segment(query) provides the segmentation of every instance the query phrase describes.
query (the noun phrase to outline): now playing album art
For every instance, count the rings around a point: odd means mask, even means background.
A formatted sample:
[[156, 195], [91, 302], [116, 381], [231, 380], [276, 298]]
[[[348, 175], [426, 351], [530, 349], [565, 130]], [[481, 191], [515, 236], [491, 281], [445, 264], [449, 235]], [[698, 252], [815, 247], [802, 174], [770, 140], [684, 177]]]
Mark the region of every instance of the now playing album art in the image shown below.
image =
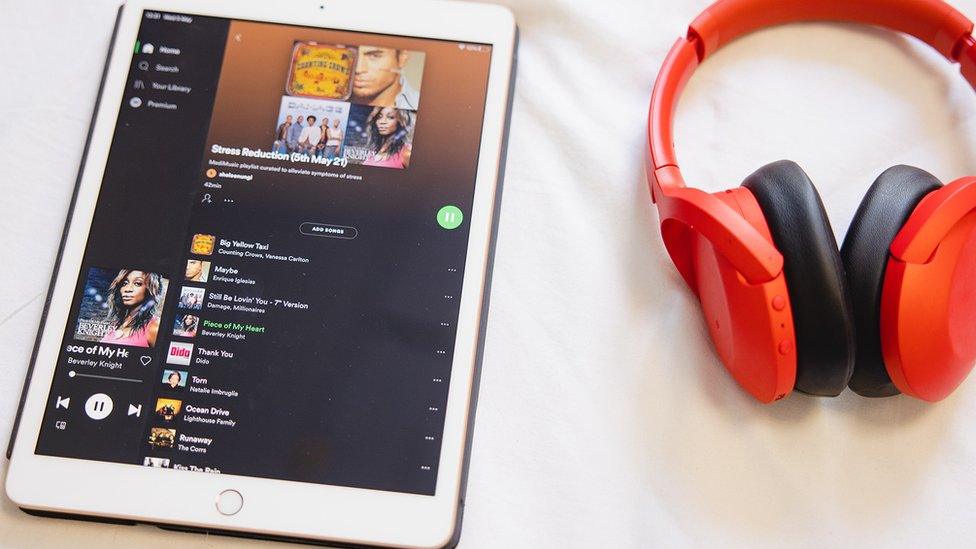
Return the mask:
[[154, 347], [169, 280], [156, 273], [131, 269], [111, 270], [94, 267], [90, 269], [83, 291], [74, 338], [76, 340], [147, 348]]

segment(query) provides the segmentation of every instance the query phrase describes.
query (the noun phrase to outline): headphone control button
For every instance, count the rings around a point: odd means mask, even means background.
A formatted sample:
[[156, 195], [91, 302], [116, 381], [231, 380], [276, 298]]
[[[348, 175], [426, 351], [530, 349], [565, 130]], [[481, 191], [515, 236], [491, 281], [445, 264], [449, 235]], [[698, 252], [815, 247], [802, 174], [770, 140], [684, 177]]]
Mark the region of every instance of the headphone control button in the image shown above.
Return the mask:
[[786, 301], [784, 297], [780, 295], [772, 297], [772, 307], [777, 311], [781, 311], [785, 309], [786, 305]]
[[792, 352], [793, 348], [793, 343], [789, 340], [784, 340], [779, 343], [778, 348], [779, 354], [786, 355]]

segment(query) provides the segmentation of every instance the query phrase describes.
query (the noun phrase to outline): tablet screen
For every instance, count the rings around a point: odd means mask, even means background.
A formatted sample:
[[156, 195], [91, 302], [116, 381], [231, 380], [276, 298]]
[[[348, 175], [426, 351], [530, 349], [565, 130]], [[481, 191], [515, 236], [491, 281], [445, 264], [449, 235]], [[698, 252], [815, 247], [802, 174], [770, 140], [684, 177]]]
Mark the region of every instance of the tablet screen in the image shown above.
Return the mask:
[[490, 46], [146, 11], [132, 53], [123, 103], [100, 108], [120, 110], [36, 451], [40, 454], [216, 474], [232, 474], [429, 495], [434, 494], [455, 339], [491, 54]]

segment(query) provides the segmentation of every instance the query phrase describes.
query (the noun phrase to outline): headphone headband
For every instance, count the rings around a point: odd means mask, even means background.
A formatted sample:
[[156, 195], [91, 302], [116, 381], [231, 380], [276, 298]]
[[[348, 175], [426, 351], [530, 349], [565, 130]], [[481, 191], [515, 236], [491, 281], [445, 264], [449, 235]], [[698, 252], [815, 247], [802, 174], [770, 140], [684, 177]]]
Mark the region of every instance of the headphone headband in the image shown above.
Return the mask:
[[974, 24], [951, 6], [941, 0], [719, 0], [702, 12], [689, 27], [687, 37], [678, 39], [669, 54], [656, 81], [652, 98], [649, 121], [650, 169], [654, 173], [664, 168], [673, 167], [660, 182], [662, 186], [684, 186], [673, 149], [673, 113], [683, 88], [700, 63], [723, 46], [739, 37], [764, 28], [788, 23], [808, 21], [826, 21], [849, 22], [877, 26], [911, 35], [930, 45], [953, 63], [960, 62], [963, 75], [976, 90], [976, 43], [972, 36]]
[[693, 263], [684, 239], [685, 231], [679, 227], [691, 228], [711, 243], [751, 285], [775, 279], [783, 269], [783, 257], [772, 243], [741, 215], [717, 197], [698, 189], [686, 187], [677, 162], [673, 144], [673, 115], [681, 92], [701, 61], [735, 38], [765, 27], [799, 21], [830, 21], [853, 22], [884, 27], [913, 35], [931, 45], [951, 62], [960, 64], [963, 75], [976, 90], [976, 40], [972, 37], [973, 23], [942, 0], [719, 0], [703, 12], [690, 26], [687, 36], [678, 39], [668, 55], [655, 83], [648, 120], [648, 153], [647, 177], [653, 201], [657, 204], [670, 253], [679, 270], [691, 286], [695, 288]]
[[702, 59], [738, 37], [763, 28], [796, 22], [813, 21], [842, 21], [877, 26], [911, 35], [929, 44], [947, 58], [952, 59], [953, 51], [960, 39], [972, 33], [973, 23], [947, 3], [941, 0], [721, 0], [709, 7], [690, 24], [690, 32], [701, 40], [700, 58]]

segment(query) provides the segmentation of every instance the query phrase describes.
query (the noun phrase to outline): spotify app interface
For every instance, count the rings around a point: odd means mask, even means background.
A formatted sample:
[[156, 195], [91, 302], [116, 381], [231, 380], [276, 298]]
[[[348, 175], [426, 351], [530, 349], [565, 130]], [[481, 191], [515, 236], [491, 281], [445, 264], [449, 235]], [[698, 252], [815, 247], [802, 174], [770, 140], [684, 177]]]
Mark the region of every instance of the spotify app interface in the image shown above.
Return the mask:
[[434, 494], [455, 341], [491, 51], [490, 46], [146, 11], [132, 51], [124, 100], [101, 109], [118, 109], [119, 116], [37, 445], [38, 454], [174, 469], [181, 474], [233, 474], [430, 495]]

